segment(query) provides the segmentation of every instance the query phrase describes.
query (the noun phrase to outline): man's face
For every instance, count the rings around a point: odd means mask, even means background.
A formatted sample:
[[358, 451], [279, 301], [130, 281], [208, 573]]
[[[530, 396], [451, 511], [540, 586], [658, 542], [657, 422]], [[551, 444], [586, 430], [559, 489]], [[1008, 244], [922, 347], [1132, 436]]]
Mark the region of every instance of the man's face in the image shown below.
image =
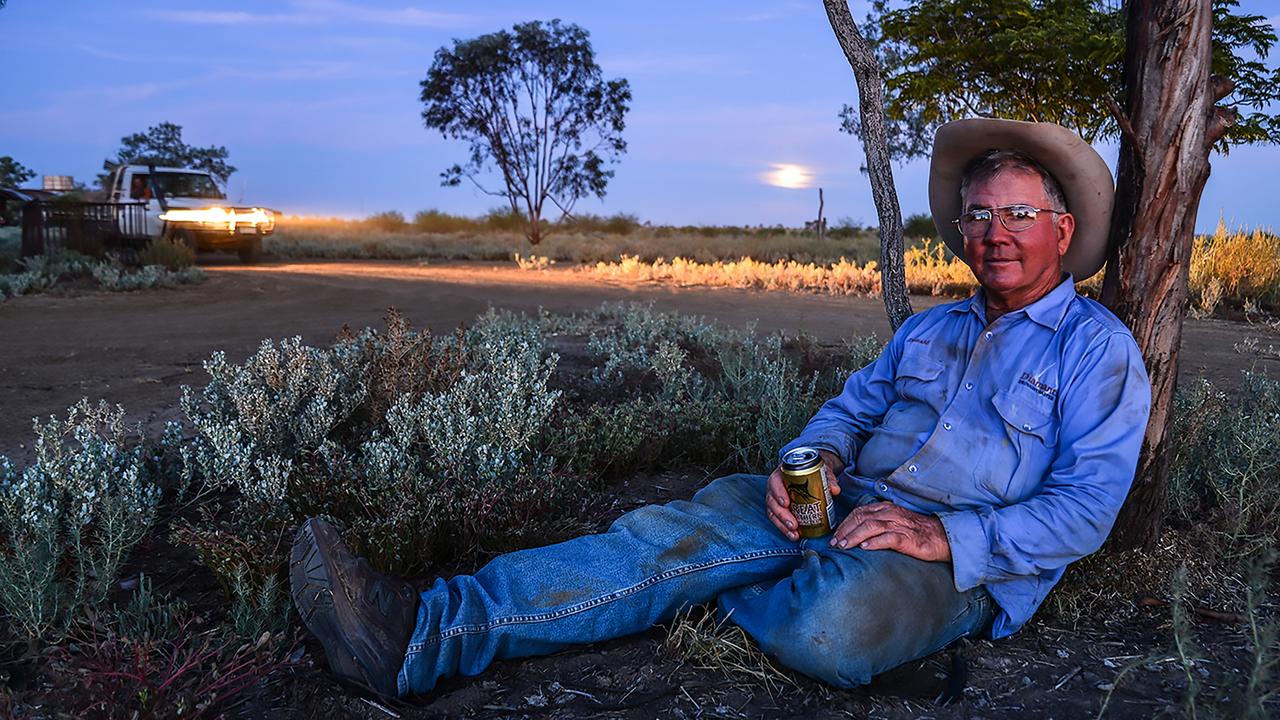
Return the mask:
[[[1032, 227], [1018, 232], [1009, 231], [994, 215], [984, 237], [964, 238], [965, 259], [981, 285], [993, 294], [1026, 304], [1034, 301], [1057, 285], [1061, 276], [1061, 258], [1069, 246], [1074, 228], [1074, 218], [1068, 214], [1057, 215], [1041, 211]], [[1020, 170], [1006, 170], [984, 181], [972, 183], [964, 200], [964, 211], [1020, 204], [1054, 209], [1045, 194], [1042, 180], [1036, 173]]]

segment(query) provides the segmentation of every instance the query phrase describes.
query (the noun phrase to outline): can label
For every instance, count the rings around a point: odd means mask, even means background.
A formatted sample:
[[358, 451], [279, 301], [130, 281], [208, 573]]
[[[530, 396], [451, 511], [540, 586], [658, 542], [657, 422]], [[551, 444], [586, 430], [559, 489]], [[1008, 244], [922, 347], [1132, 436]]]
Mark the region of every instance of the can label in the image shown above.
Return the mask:
[[824, 536], [832, 531], [834, 523], [834, 509], [830, 488], [829, 475], [825, 464], [820, 461], [813, 463], [806, 463], [798, 468], [795, 464], [788, 468], [785, 460], [783, 470], [792, 512], [798, 523], [798, 532], [801, 537], [812, 538]]

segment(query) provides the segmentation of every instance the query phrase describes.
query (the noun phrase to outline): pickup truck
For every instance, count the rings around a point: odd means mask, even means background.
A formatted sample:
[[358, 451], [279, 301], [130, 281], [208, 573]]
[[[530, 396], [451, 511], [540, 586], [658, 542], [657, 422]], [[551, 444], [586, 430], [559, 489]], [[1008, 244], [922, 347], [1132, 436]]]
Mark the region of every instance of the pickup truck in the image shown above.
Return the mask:
[[167, 239], [187, 245], [193, 250], [235, 249], [244, 263], [256, 262], [262, 254], [262, 238], [273, 233], [275, 225], [274, 212], [266, 208], [231, 205], [211, 174], [201, 170], [143, 165], [124, 165], [116, 167], [108, 177], [106, 199], [108, 203], [143, 205], [142, 228], [134, 230], [154, 239]]

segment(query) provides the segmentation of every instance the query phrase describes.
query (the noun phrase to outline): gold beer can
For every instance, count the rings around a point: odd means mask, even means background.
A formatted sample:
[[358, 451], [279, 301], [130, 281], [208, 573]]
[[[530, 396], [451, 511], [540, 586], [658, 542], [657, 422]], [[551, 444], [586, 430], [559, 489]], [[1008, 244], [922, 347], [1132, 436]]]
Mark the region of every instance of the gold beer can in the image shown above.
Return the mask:
[[782, 470], [791, 505], [790, 509], [798, 524], [798, 534], [803, 538], [814, 538], [824, 536], [833, 530], [834, 510], [827, 469], [817, 449], [810, 447], [797, 447], [784, 454], [782, 461]]

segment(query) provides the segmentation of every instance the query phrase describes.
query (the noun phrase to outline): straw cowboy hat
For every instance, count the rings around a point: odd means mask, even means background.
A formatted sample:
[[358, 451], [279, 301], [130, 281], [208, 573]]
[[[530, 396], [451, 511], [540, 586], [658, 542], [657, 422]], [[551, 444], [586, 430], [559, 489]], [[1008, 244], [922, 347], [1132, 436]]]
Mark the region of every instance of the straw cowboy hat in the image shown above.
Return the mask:
[[949, 122], [939, 127], [934, 140], [929, 183], [929, 197], [932, 215], [939, 233], [951, 251], [963, 259], [963, 238], [952, 220], [958, 218], [962, 210], [960, 191], [961, 173], [970, 160], [985, 151], [996, 149], [1020, 151], [1039, 162], [1059, 183], [1064, 194], [1068, 211], [1075, 217], [1076, 225], [1071, 245], [1063, 258], [1063, 266], [1078, 282], [1095, 274], [1104, 264], [1114, 198], [1114, 184], [1110, 170], [1099, 154], [1075, 132], [1056, 124], [985, 118], [971, 118]]

